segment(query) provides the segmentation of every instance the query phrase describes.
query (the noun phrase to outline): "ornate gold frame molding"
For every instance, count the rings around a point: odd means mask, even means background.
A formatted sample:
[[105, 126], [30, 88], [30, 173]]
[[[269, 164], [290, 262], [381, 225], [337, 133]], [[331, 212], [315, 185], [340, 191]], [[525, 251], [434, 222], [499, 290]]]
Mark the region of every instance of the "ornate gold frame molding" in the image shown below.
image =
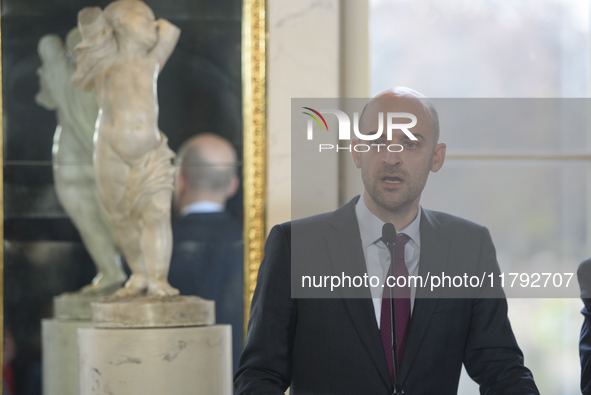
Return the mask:
[[266, 161], [266, 98], [265, 41], [266, 37], [265, 24], [265, 0], [244, 0], [243, 7], [242, 54], [243, 106], [243, 130], [244, 157], [243, 164], [244, 204], [244, 324], [246, 330], [248, 322], [251, 302], [256, 284], [258, 269], [263, 255], [265, 235]]

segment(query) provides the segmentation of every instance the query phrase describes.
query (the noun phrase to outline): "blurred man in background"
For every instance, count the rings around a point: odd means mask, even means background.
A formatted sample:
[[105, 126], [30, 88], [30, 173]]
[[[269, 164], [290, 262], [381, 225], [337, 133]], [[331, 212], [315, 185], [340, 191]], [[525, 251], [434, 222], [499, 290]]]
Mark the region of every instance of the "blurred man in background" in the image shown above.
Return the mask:
[[243, 233], [241, 223], [225, 211], [225, 202], [237, 192], [239, 181], [236, 173], [237, 159], [235, 150], [226, 139], [211, 133], [203, 133], [195, 136], [185, 142], [179, 150], [174, 200], [175, 208], [180, 216], [173, 224], [173, 251], [169, 275], [169, 283], [180, 290], [181, 295], [196, 295], [209, 300], [214, 300], [216, 304], [216, 324], [232, 324], [233, 367], [235, 373], [242, 348], [243, 334]]

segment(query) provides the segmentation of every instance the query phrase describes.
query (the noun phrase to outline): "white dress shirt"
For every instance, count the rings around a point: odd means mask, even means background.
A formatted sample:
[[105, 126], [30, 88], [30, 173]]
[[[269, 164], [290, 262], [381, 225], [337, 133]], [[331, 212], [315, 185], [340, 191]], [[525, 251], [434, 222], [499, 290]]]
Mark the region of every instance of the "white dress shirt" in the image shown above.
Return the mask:
[[[373, 304], [378, 327], [380, 326], [382, 295], [384, 282], [389, 270], [391, 260], [389, 251], [384, 243], [380, 240], [382, 236], [382, 228], [385, 223], [371, 212], [367, 207], [364, 201], [365, 190], [361, 195], [355, 207], [356, 215], [359, 227], [367, 270], [368, 277], [377, 276], [380, 280], [379, 286], [371, 288]], [[416, 217], [408, 226], [400, 230], [397, 229], [397, 234], [404, 233], [409, 237], [404, 249], [405, 262], [410, 276], [414, 276], [418, 275], [420, 251], [420, 228], [421, 208], [420, 206]], [[416, 292], [415, 287], [411, 285], [411, 316], [413, 311]]]
[[218, 203], [210, 201], [198, 201], [185, 206], [180, 210], [180, 215], [184, 217], [189, 214], [196, 213], [218, 213], [224, 211], [224, 207]]

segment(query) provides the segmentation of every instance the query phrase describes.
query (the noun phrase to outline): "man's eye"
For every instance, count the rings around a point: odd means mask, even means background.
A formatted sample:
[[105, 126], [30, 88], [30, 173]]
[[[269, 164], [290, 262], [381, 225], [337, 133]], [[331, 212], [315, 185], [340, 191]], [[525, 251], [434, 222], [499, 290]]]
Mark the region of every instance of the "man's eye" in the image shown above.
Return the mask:
[[384, 145], [385, 143], [381, 140], [374, 140], [370, 143], [373, 145]]
[[418, 146], [417, 143], [411, 141], [406, 143], [405, 142], [405, 146], [410, 149], [416, 148]]

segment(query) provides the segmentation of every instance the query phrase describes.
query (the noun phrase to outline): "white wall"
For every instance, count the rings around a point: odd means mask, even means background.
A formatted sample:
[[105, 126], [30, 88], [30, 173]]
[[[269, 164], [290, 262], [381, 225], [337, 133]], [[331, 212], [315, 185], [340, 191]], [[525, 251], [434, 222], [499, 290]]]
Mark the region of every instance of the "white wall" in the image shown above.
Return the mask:
[[[268, 138], [267, 231], [276, 224], [307, 215], [306, 207], [298, 206], [296, 201], [292, 212], [291, 191], [291, 98], [367, 97], [369, 91], [368, 24], [368, 0], [305, 0], [301, 1], [281, 0], [268, 0], [267, 8], [268, 43], [267, 48], [267, 128]], [[350, 158], [350, 154], [346, 152], [341, 156], [328, 156], [315, 166], [322, 169], [325, 176], [317, 185], [319, 198], [315, 205], [315, 210], [329, 211], [334, 210], [362, 190], [360, 177]]]
[[[339, 19], [340, 2], [336, 0], [304, 0], [300, 1], [280, 0], [268, 0], [267, 7], [268, 44], [267, 49], [267, 131], [268, 135], [267, 180], [267, 231], [274, 225], [291, 220], [291, 98], [339, 97]], [[324, 208], [335, 209], [338, 203], [338, 185], [334, 180], [334, 194], [324, 194]], [[323, 164], [337, 172], [338, 162]], [[332, 190], [324, 184], [325, 191]]]

